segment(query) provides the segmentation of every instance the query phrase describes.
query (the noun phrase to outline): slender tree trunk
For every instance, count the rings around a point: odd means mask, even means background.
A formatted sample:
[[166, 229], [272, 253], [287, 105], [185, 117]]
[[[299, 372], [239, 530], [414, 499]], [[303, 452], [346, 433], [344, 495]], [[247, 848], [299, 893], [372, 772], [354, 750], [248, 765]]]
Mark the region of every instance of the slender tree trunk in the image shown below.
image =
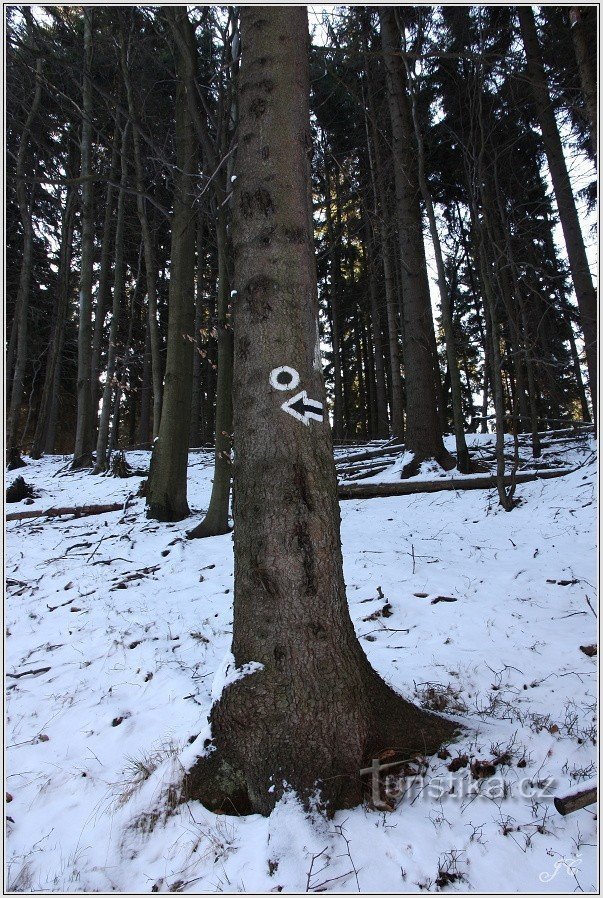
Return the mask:
[[143, 362], [140, 395], [140, 415], [138, 429], [138, 445], [142, 448], [148, 448], [150, 441], [151, 411], [152, 388], [151, 377], [151, 353], [150, 332], [147, 319], [145, 330], [145, 338]]
[[527, 63], [527, 73], [531, 85], [557, 204], [582, 325], [593, 410], [596, 419], [597, 361], [597, 303], [574, 197], [553, 108], [548, 89], [533, 12], [530, 6], [517, 7]]
[[[186, 62], [181, 52], [177, 49], [178, 82], [176, 96], [176, 150], [178, 171], [175, 177], [174, 208], [172, 219], [172, 234], [169, 288], [169, 321], [165, 384], [159, 434], [154, 443], [146, 494], [147, 515], [152, 518], [171, 521], [179, 520], [190, 514], [187, 499], [187, 472], [192, 383], [194, 304], [195, 224], [194, 197], [194, 177], [197, 161], [197, 142], [186, 96], [185, 66]], [[171, 7], [173, 15], [186, 17], [186, 7]]]
[[84, 8], [84, 70], [82, 90], [82, 107], [83, 111], [81, 145], [82, 206], [81, 211], [81, 260], [79, 292], [78, 356], [77, 391], [77, 417], [74, 453], [72, 466], [76, 468], [92, 465], [92, 442], [93, 420], [96, 413], [92, 406], [91, 367], [92, 327], [92, 308], [94, 229], [93, 186], [91, 178], [92, 146], [92, 88], [90, 75], [93, 47], [92, 8]]
[[386, 438], [388, 434], [387, 395], [386, 390], [381, 321], [377, 291], [376, 276], [374, 260], [374, 251], [373, 236], [366, 211], [363, 216], [364, 222], [365, 246], [365, 263], [366, 267], [370, 300], [370, 315], [374, 356], [376, 407], [376, 427], [374, 435], [378, 438]]
[[597, 46], [598, 41], [597, 20], [597, 8], [595, 4], [584, 6], [574, 6], [570, 8], [571, 27], [574, 47], [587, 114], [589, 119], [591, 143], [595, 160], [597, 159]]
[[36, 81], [33, 96], [19, 144], [16, 169], [16, 187], [17, 201], [23, 229], [23, 249], [19, 282], [15, 307], [13, 332], [11, 336], [12, 348], [9, 344], [9, 356], [7, 360], [7, 372], [10, 377], [12, 365], [11, 355], [14, 351], [14, 366], [7, 423], [6, 442], [8, 457], [12, 459], [20, 454], [18, 431], [28, 351], [28, 327], [30, 290], [33, 261], [33, 224], [34, 186], [27, 192], [24, 180], [26, 157], [30, 142], [30, 132], [39, 108], [42, 96], [41, 76], [42, 72], [42, 58], [38, 58], [36, 65]]
[[120, 35], [120, 53], [122, 72], [127, 96], [129, 117], [132, 124], [132, 136], [134, 155], [137, 196], [137, 210], [143, 237], [147, 294], [148, 324], [150, 334], [153, 392], [153, 438], [158, 436], [161, 416], [163, 387], [163, 378], [161, 358], [161, 343], [158, 316], [157, 289], [157, 266], [154, 245], [144, 197], [144, 176], [141, 145], [135, 101], [131, 79], [129, 61], [130, 41], [121, 30]]
[[[186, 87], [189, 112], [203, 150], [204, 161], [214, 174], [213, 188], [216, 218], [219, 268], [217, 305], [218, 365], [216, 396], [214, 476], [209, 506], [203, 521], [188, 533], [189, 539], [228, 533], [231, 477], [232, 379], [233, 354], [232, 331], [229, 321], [230, 289], [229, 258], [229, 239], [227, 225], [227, 203], [232, 174], [232, 153], [227, 153], [225, 148], [229, 139], [229, 124], [234, 127], [237, 114], [236, 103], [231, 103], [223, 126], [216, 136], [215, 144], [210, 138], [206, 123], [202, 118], [197, 100], [196, 67], [197, 56], [192, 25], [184, 9], [184, 14], [178, 17], [172, 11], [168, 11], [168, 20], [182, 57], [182, 77]], [[238, 68], [236, 35], [231, 44], [233, 73]], [[223, 170], [218, 176], [218, 168], [223, 166], [226, 155], [228, 159], [225, 176]]]
[[396, 24], [394, 8], [379, 7], [381, 33], [387, 80], [390, 115], [392, 123], [393, 151], [395, 166], [396, 196], [404, 317], [404, 351], [407, 418], [405, 446], [416, 456], [407, 473], [412, 473], [424, 458], [434, 458], [447, 468], [454, 464], [444, 447], [438, 409], [434, 370], [433, 347], [435, 341], [420, 210], [420, 190], [412, 147], [413, 128], [406, 87], [405, 71], [400, 57], [399, 34]]
[[332, 202], [330, 186], [330, 174], [325, 160], [325, 214], [327, 233], [330, 250], [329, 255], [331, 270], [331, 281], [328, 293], [328, 300], [330, 308], [331, 338], [333, 366], [334, 388], [333, 417], [333, 434], [336, 444], [341, 441], [344, 433], [343, 396], [341, 365], [341, 324], [339, 310], [342, 282], [339, 246], [340, 234], [335, 239], [331, 207]]
[[438, 276], [438, 286], [440, 297], [440, 306], [446, 345], [446, 354], [451, 392], [453, 424], [457, 454], [457, 466], [460, 472], [466, 474], [470, 473], [471, 467], [465, 436], [465, 424], [462, 405], [462, 391], [455, 339], [451, 304], [446, 275], [445, 265], [437, 225], [434, 207], [425, 169], [425, 157], [423, 137], [417, 115], [415, 90], [409, 77], [412, 116], [417, 147], [418, 173], [419, 183], [428, 219], [431, 238], [435, 256]]
[[47, 358], [45, 376], [32, 446], [30, 453], [32, 458], [40, 458], [45, 450], [48, 441], [47, 436], [53, 405], [56, 409], [56, 382], [63, 347], [65, 323], [69, 306], [71, 282], [71, 266], [75, 210], [77, 195], [74, 186], [68, 186], [62, 217], [59, 268], [57, 279], [58, 289], [56, 316]]
[[230, 279], [228, 269], [228, 238], [226, 224], [226, 212], [223, 206], [218, 212], [218, 243], [219, 265], [217, 310], [218, 352], [218, 369], [216, 391], [214, 476], [210, 501], [204, 520], [187, 534], [190, 539], [223, 534], [230, 531], [229, 520], [230, 488], [232, 473], [231, 451], [232, 425], [233, 334], [229, 318], [230, 288]]
[[[336, 480], [318, 341], [318, 307], [310, 198], [310, 146], [308, 37], [306, 7], [241, 7], [240, 133], [248, 135], [239, 145], [234, 196], [235, 320], [235, 583], [233, 644], [234, 666], [249, 673], [226, 687], [211, 712], [214, 751], [200, 759], [186, 777], [187, 793], [213, 809], [269, 814], [289, 787], [308, 803], [315, 797], [328, 810], [358, 803], [361, 798], [360, 768], [382, 748], [393, 745], [402, 752], [433, 752], [454, 726], [405, 702], [372, 671], [355, 635], [346, 600], [342, 566]], [[268, 217], [273, 238], [267, 248], [264, 237]], [[284, 409], [286, 403], [297, 402], [297, 417]]]
[[205, 322], [204, 283], [204, 236], [203, 217], [199, 214], [197, 220], [196, 253], [195, 315], [194, 335], [193, 377], [191, 411], [190, 446], [195, 447], [200, 445], [201, 433], [202, 366], [202, 357], [200, 349], [201, 341], [201, 332]]
[[121, 142], [121, 174], [118, 198], [115, 237], [115, 267], [112, 312], [107, 357], [106, 379], [104, 385], [96, 451], [96, 464], [93, 473], [102, 473], [107, 470], [108, 464], [107, 452], [116, 360], [119, 329], [125, 290], [126, 268], [124, 254], [125, 216], [125, 201], [128, 178], [128, 168], [127, 151], [129, 131], [129, 123], [125, 122], [123, 128]]
[[[100, 360], [104, 334], [104, 325], [110, 293], [111, 267], [111, 246], [113, 234], [114, 209], [113, 202], [115, 191], [114, 185], [117, 178], [119, 169], [120, 137], [122, 131], [119, 126], [119, 116], [115, 117], [111, 164], [109, 176], [105, 197], [105, 211], [101, 247], [101, 253], [92, 342], [91, 371], [91, 402], [93, 411], [98, 408], [99, 392]], [[93, 439], [97, 439], [96, 428], [96, 414], [93, 414]]]
[[373, 148], [372, 186], [375, 197], [375, 208], [380, 211], [378, 216], [384, 279], [390, 370], [391, 414], [390, 416], [391, 436], [400, 441], [404, 440], [404, 406], [397, 308], [397, 293], [395, 275], [395, 264], [388, 225], [388, 203], [384, 177], [380, 137], [376, 119], [376, 107], [370, 67], [368, 57], [365, 52], [365, 69], [367, 76], [368, 99], [370, 111], [369, 117]]

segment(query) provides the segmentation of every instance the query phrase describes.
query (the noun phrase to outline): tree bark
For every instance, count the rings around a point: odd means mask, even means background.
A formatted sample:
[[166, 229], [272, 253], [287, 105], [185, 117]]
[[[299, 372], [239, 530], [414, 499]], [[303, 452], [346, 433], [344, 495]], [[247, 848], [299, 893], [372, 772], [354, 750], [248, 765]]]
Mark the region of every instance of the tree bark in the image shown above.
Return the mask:
[[392, 128], [398, 226], [401, 265], [402, 295], [404, 318], [404, 354], [407, 420], [405, 443], [415, 457], [415, 464], [427, 458], [434, 458], [446, 468], [453, 463], [443, 444], [441, 424], [439, 417], [433, 354], [435, 340], [421, 219], [420, 196], [416, 163], [412, 150], [413, 128], [407, 93], [404, 67], [400, 56], [399, 36], [393, 7], [379, 7], [381, 34], [388, 89], [388, 98]]
[[129, 57], [131, 44], [130, 35], [127, 40], [123, 28], [120, 33], [120, 56], [122, 73], [126, 90], [129, 116], [133, 126], [132, 130], [137, 196], [137, 211], [141, 227], [144, 247], [148, 316], [148, 324], [150, 336], [153, 396], [153, 437], [156, 438], [159, 432], [163, 390], [163, 378], [161, 358], [161, 343], [158, 318], [157, 289], [157, 266], [154, 245], [144, 197], [144, 175], [142, 154], [135, 100], [131, 79]]
[[453, 424], [457, 454], [457, 466], [460, 472], [466, 474], [470, 472], [471, 466], [465, 436], [465, 424], [462, 405], [462, 394], [460, 374], [456, 348], [451, 304], [446, 275], [445, 265], [438, 230], [434, 207], [425, 167], [424, 141], [417, 114], [415, 91], [407, 67], [407, 75], [410, 88], [412, 118], [417, 146], [418, 175], [420, 187], [428, 219], [431, 238], [435, 256], [438, 276], [438, 288], [440, 296], [440, 306], [446, 345], [446, 354], [451, 392]]
[[15, 308], [14, 332], [15, 339], [10, 341], [16, 346], [14, 369], [11, 373], [10, 345], [7, 357], [7, 377], [12, 373], [12, 382], [7, 424], [6, 445], [8, 456], [20, 455], [18, 431], [28, 351], [28, 326], [30, 290], [33, 261], [33, 207], [35, 186], [32, 185], [28, 195], [24, 180], [26, 156], [30, 143], [30, 132], [39, 108], [42, 96], [42, 57], [36, 60], [34, 93], [19, 144], [16, 171], [16, 190], [18, 206], [23, 228], [23, 250], [19, 282]]
[[126, 269], [124, 255], [125, 219], [125, 201], [128, 176], [128, 165], [127, 152], [129, 128], [129, 122], [124, 122], [121, 138], [121, 171], [115, 234], [115, 263], [112, 314], [107, 355], [106, 377], [103, 392], [96, 450], [96, 461], [94, 473], [104, 473], [108, 466], [107, 454], [115, 370], [119, 329], [125, 290]]
[[594, 414], [596, 420], [597, 388], [597, 303], [574, 197], [547, 83], [533, 12], [531, 6], [518, 6], [518, 12], [527, 63], [527, 74], [531, 86], [556, 199], [573, 282], [579, 309], [584, 338], [590, 389]]
[[190, 438], [189, 445], [195, 447], [200, 445], [201, 434], [202, 382], [202, 355], [200, 350], [201, 340], [201, 332], [206, 322], [206, 312], [204, 300], [204, 255], [205, 251], [203, 219], [200, 213], [197, 218], [196, 251], [195, 315], [194, 330], [193, 382], [192, 389]]
[[56, 405], [57, 380], [64, 339], [65, 323], [69, 306], [71, 281], [71, 267], [74, 221], [77, 194], [74, 185], [67, 187], [65, 204], [63, 210], [61, 226], [61, 242], [58, 277], [58, 293], [56, 315], [46, 365], [46, 371], [34, 437], [30, 454], [32, 458], [40, 458], [49, 443], [47, 438], [53, 405]]
[[[233, 652], [237, 669], [256, 662], [249, 673], [226, 687], [210, 713], [215, 751], [200, 760], [187, 775], [186, 792], [214, 808], [268, 814], [289, 787], [309, 803], [315, 794], [328, 810], [357, 803], [361, 797], [359, 771], [378, 750], [393, 744], [403, 752], [432, 751], [452, 733], [453, 725], [410, 705], [390, 689], [371, 668], [355, 635], [346, 602], [339, 531], [336, 481], [318, 339], [318, 306], [310, 197], [310, 146], [308, 38], [306, 7], [241, 7], [243, 50], [239, 85], [240, 131], [233, 217], [236, 299], [234, 306], [235, 348], [235, 580]], [[315, 417], [302, 420], [286, 413], [282, 404], [295, 399], [295, 391], [302, 392], [301, 407], [312, 400]], [[283, 364], [294, 371], [278, 371]]]
[[395, 262], [392, 255], [391, 241], [388, 226], [388, 205], [385, 184], [381, 146], [381, 139], [376, 119], [376, 107], [370, 65], [366, 49], [366, 37], [364, 47], [364, 64], [367, 77], [367, 96], [370, 113], [369, 119], [373, 148], [372, 184], [378, 216], [384, 279], [387, 324], [391, 398], [390, 417], [391, 435], [401, 441], [404, 439], [404, 406], [397, 308], [397, 294], [395, 276]]
[[[230, 251], [227, 223], [227, 203], [232, 174], [232, 153], [225, 151], [229, 138], [229, 125], [234, 126], [236, 119], [236, 104], [225, 102], [227, 113], [220, 118], [222, 123], [212, 143], [206, 121], [202, 118], [197, 98], [196, 69], [197, 55], [193, 29], [185, 10], [184, 16], [176, 17], [172, 11], [168, 12], [168, 20], [181, 55], [183, 82], [186, 86], [186, 93], [190, 115], [203, 150], [204, 162], [208, 164], [213, 174], [213, 189], [216, 219], [219, 270], [218, 278], [217, 317], [218, 347], [218, 369], [216, 393], [214, 476], [209, 506], [203, 521], [186, 535], [191, 538], [219, 535], [229, 531], [229, 513], [231, 474], [232, 388], [233, 344], [232, 330], [229, 321], [230, 289], [229, 259]], [[233, 57], [229, 61], [235, 73], [238, 67], [235, 35], [230, 48]]]
[[81, 220], [81, 259], [79, 293], [77, 396], [77, 417], [73, 468], [84, 467], [92, 464], [92, 444], [93, 418], [91, 378], [92, 318], [92, 308], [94, 229], [93, 184], [91, 179], [92, 143], [92, 89], [90, 72], [93, 48], [92, 9], [87, 7], [84, 11], [84, 69], [82, 87], [82, 110], [81, 163], [82, 193]]
[[[186, 95], [186, 59], [177, 47], [178, 84], [176, 94], [176, 140], [177, 172], [175, 176], [174, 210], [172, 218], [171, 262], [170, 266], [168, 339], [165, 382], [159, 434], [154, 443], [146, 496], [147, 516], [161, 520], [176, 521], [188, 516], [187, 485], [188, 442], [189, 438], [192, 383], [194, 308], [195, 221], [194, 198], [194, 178], [197, 162], [197, 142]], [[172, 7], [169, 12], [178, 17], [186, 17], [186, 7]]]
[[[122, 132], [119, 126], [119, 116], [115, 116], [111, 164], [108, 183], [105, 195], [105, 211], [101, 247], [101, 252], [92, 341], [91, 372], [91, 403], [94, 410], [98, 409], [99, 391], [100, 360], [104, 335], [104, 326], [110, 293], [111, 267], [111, 246], [113, 234], [114, 210], [113, 203], [115, 191], [115, 184], [119, 170], [120, 136]], [[96, 424], [96, 416], [93, 414], [93, 424]], [[97, 436], [94, 431], [97, 428], [93, 427], [93, 437]]]
[[590, 128], [591, 143], [595, 161], [597, 157], [597, 41], [598, 37], [597, 24], [597, 9], [595, 5], [575, 6], [570, 8], [570, 17], [573, 42]]

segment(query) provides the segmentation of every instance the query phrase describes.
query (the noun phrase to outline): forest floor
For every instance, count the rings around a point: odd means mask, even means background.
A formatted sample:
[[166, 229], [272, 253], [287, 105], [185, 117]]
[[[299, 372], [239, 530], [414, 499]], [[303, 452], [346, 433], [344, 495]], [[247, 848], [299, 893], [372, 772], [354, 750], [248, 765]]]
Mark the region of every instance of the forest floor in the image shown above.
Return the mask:
[[[231, 535], [189, 542], [184, 535], [199, 518], [209, 498], [213, 465], [210, 452], [191, 452], [188, 478], [193, 517], [176, 525], [147, 521], [136, 477], [122, 480], [66, 471], [67, 457], [47, 457], [7, 476], [8, 484], [20, 473], [39, 495], [31, 505], [9, 504], [7, 512], [129, 500], [126, 510], [85, 518], [30, 519], [7, 524], [6, 689], [7, 890], [15, 891], [363, 892], [472, 891], [544, 892], [594, 891], [597, 883], [596, 806], [560, 817], [552, 799], [592, 784], [596, 765], [596, 660], [580, 649], [596, 643], [596, 468], [592, 438], [554, 444], [544, 462], [577, 469], [562, 477], [522, 484], [516, 490], [522, 503], [509, 514], [499, 508], [495, 490], [453, 491], [341, 502], [342, 534], [350, 611], [361, 642], [374, 668], [407, 698], [453, 717], [466, 727], [463, 737], [449, 748], [450, 757], [431, 757], [423, 779], [406, 777], [392, 812], [360, 807], [327, 820], [304, 811], [292, 794], [283, 799], [269, 818], [216, 816], [195, 802], [176, 804], [176, 788], [207, 734], [207, 713], [224, 680], [231, 638], [233, 577]], [[469, 435], [469, 445], [481, 456], [492, 455], [493, 437]], [[373, 477], [400, 479], [400, 457]], [[148, 452], [127, 455], [133, 467], [148, 468]], [[381, 447], [372, 443], [353, 452]]]

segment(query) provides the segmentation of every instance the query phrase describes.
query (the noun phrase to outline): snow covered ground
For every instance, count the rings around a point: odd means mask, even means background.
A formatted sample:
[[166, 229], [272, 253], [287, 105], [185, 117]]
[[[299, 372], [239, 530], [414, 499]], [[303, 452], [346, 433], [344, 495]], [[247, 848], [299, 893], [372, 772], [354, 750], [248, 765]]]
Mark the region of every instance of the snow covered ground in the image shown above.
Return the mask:
[[[7, 889], [25, 891], [386, 891], [592, 892], [597, 885], [596, 806], [562, 817], [553, 809], [552, 796], [575, 791], [595, 777], [596, 660], [579, 649], [596, 642], [595, 470], [592, 441], [564, 449], [563, 464], [582, 466], [569, 476], [519, 485], [522, 504], [509, 514], [499, 509], [494, 491], [441, 492], [341, 503], [346, 580], [352, 618], [370, 662], [406, 697], [452, 716], [467, 727], [463, 738], [449, 747], [450, 757], [431, 758], [423, 780], [403, 779], [394, 811], [386, 812], [363, 806], [326, 820], [306, 813], [290, 794], [268, 818], [216, 816], [196, 803], [177, 804], [177, 786], [206, 734], [206, 717], [230, 647], [233, 589], [231, 536], [190, 542], [183, 537], [208, 502], [212, 471], [209, 453], [190, 453], [189, 501], [196, 514], [173, 526], [145, 520], [143, 500], [132, 495], [126, 511], [76, 519], [35, 519], [7, 524], [6, 688]], [[123, 480], [62, 471], [68, 459], [51, 456], [6, 477], [23, 474], [40, 495], [31, 506], [9, 505], [6, 511], [122, 501], [137, 490], [140, 478]], [[147, 453], [130, 453], [127, 460], [135, 467], [148, 467]], [[487, 449], [492, 437], [472, 438]]]

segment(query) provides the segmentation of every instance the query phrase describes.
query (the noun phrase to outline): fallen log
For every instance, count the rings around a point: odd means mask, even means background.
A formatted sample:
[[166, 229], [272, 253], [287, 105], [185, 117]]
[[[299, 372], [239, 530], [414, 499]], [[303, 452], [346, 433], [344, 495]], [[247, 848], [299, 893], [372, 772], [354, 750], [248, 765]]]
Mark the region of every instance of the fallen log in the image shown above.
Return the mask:
[[44, 510], [33, 510], [11, 513], [7, 514], [5, 519], [8, 523], [10, 521], [45, 517], [55, 517], [71, 515], [75, 518], [95, 515], [118, 511], [123, 509], [123, 503], [113, 503], [102, 505], [94, 505], [75, 507], [52, 508]]
[[557, 811], [564, 816], [575, 811], [597, 802], [597, 787], [593, 787], [564, 797], [558, 797], [554, 798], [554, 804]]
[[[340, 484], [338, 488], [339, 499], [364, 499], [405, 495], [450, 490], [496, 489], [496, 475], [487, 475], [476, 477], [454, 477], [428, 481], [410, 480], [398, 482], [366, 484]], [[527, 473], [517, 473], [513, 478], [509, 475], [505, 476], [504, 480], [506, 487], [514, 483], [524, 483], [544, 479], [556, 478], [574, 472], [574, 468], [561, 469]]]

